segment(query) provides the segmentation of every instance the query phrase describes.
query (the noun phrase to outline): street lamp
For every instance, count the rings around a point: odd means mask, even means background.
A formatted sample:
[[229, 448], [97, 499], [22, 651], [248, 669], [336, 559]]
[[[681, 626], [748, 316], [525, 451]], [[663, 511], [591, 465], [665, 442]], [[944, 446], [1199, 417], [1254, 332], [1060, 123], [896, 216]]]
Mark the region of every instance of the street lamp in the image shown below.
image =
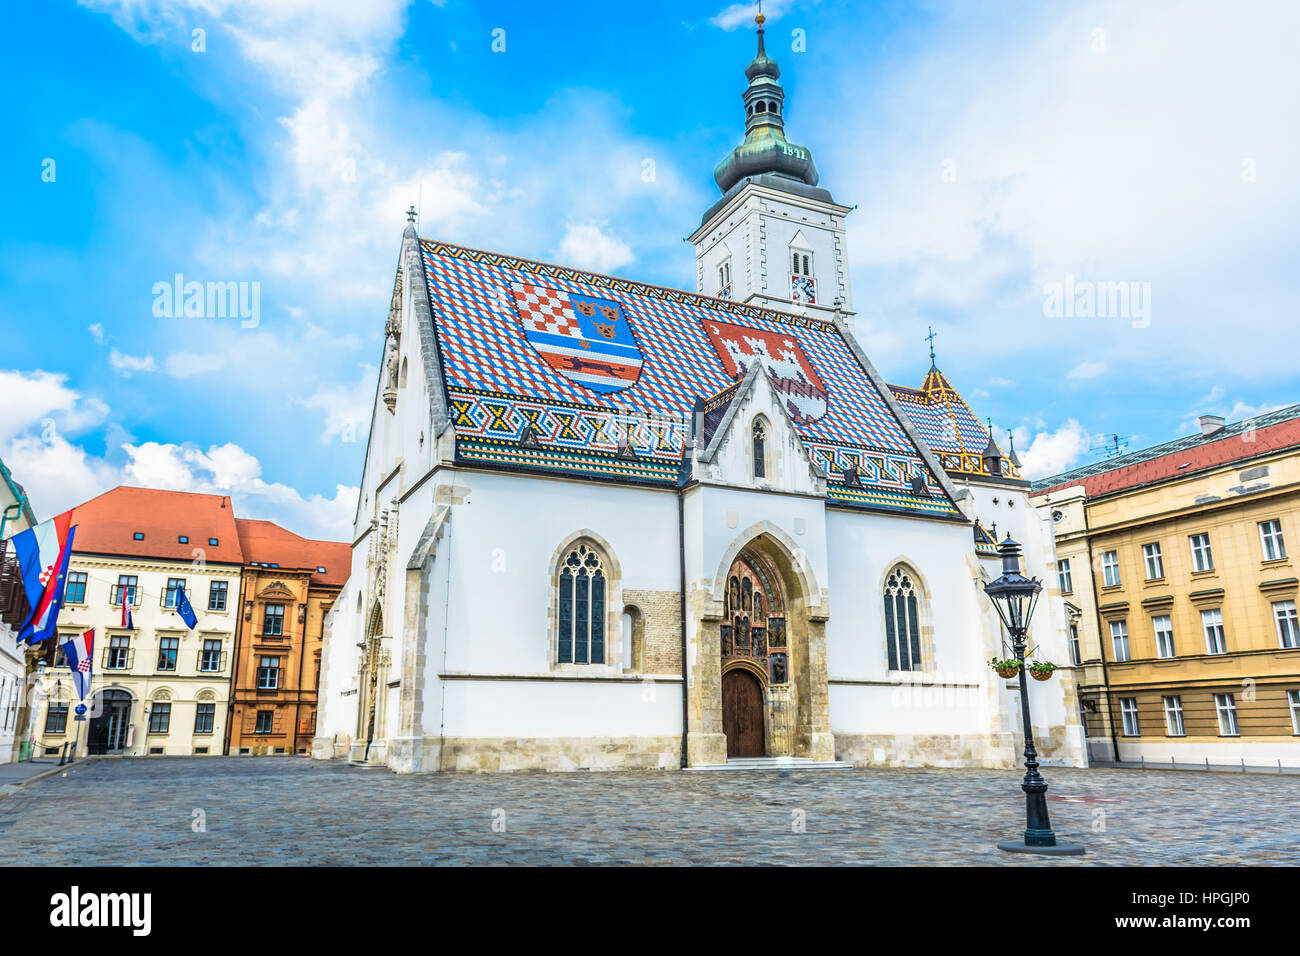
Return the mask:
[[1032, 735], [1032, 727], [1025, 669], [1026, 633], [1041, 590], [1041, 581], [1024, 577], [1020, 569], [1020, 545], [1008, 534], [998, 549], [1003, 562], [1002, 573], [995, 581], [985, 585], [985, 589], [1013, 643], [1013, 649], [1019, 664], [1020, 693], [1025, 742], [1026, 773], [1022, 785], [1026, 798], [1027, 823], [1023, 843], [1012, 841], [998, 842], [998, 848], [1005, 851], [1061, 855], [1078, 855], [1085, 852], [1084, 847], [1076, 844], [1058, 844], [1050, 823], [1046, 801], [1047, 785], [1038, 770], [1037, 754]]

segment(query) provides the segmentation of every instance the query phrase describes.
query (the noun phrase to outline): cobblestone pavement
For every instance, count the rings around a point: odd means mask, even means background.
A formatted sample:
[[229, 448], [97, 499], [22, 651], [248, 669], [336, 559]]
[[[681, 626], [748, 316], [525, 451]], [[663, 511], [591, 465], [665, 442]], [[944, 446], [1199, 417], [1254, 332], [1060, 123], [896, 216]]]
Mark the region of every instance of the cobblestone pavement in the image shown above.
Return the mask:
[[[1159, 771], [1047, 769], [1051, 817], [1059, 839], [1084, 843], [1089, 853], [1082, 858], [1047, 858], [1001, 853], [994, 844], [1020, 835], [1024, 818], [1019, 772], [982, 770], [874, 770], [778, 773], [637, 772], [395, 775], [383, 770], [288, 758], [117, 759], [82, 762], [0, 801], [0, 863], [41, 865], [350, 864], [985, 864], [1059, 866], [1111, 864], [1300, 864], [1295, 813], [1300, 783], [1295, 777]], [[206, 833], [192, 829], [196, 809], [202, 811]], [[801, 811], [805, 832], [795, 832]]]

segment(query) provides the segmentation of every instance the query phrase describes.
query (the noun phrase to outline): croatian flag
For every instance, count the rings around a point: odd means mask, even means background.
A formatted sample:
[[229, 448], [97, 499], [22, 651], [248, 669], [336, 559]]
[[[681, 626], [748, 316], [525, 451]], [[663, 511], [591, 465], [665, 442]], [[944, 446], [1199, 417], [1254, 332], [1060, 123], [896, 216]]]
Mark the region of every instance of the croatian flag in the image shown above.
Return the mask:
[[121, 606], [121, 627], [129, 630], [133, 629], [133, 622], [132, 613], [130, 607], [130, 599], [133, 595], [134, 588], [128, 586], [120, 587]]
[[54, 635], [62, 602], [76, 526], [71, 524], [72, 510], [13, 536], [11, 540], [20, 565], [22, 579], [32, 612], [19, 630], [17, 639], [21, 643], [37, 644]]
[[93, 638], [94, 630], [93, 628], [80, 635], [71, 637], [62, 645], [68, 665], [71, 669], [74, 683], [79, 695], [79, 699], [84, 701], [90, 684], [93, 653]]

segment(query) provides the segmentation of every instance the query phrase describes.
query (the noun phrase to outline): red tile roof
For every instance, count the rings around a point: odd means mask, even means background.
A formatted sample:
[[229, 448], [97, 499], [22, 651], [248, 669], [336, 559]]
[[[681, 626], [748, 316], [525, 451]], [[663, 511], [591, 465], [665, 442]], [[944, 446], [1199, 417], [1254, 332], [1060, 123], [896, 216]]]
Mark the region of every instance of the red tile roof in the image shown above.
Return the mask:
[[[278, 565], [280, 569], [291, 570], [313, 569], [311, 584], [325, 586], [342, 586], [350, 575], [351, 561], [351, 546], [345, 542], [306, 539], [270, 521], [240, 518], [235, 520], [245, 561], [265, 565]], [[324, 573], [316, 572], [321, 566], [326, 569]]]
[[[74, 552], [193, 561], [195, 549], [202, 549], [204, 559], [209, 563], [242, 564], [244, 559], [229, 496], [119, 486], [76, 507], [72, 519], [77, 528], [74, 539]], [[143, 533], [143, 540], [134, 540], [135, 533]], [[178, 541], [181, 535], [189, 538], [185, 544]], [[218, 545], [209, 545], [209, 539], [217, 539]]]
[[1251, 459], [1270, 452], [1300, 445], [1300, 418], [1292, 418], [1273, 425], [1239, 432], [1217, 440], [1209, 440], [1161, 455], [1094, 474], [1071, 477], [1066, 475], [1060, 477], [1067, 479], [1044, 487], [1035, 486], [1033, 493], [1039, 495], [1076, 485], [1083, 485], [1089, 498], [1142, 486], [1242, 460]]

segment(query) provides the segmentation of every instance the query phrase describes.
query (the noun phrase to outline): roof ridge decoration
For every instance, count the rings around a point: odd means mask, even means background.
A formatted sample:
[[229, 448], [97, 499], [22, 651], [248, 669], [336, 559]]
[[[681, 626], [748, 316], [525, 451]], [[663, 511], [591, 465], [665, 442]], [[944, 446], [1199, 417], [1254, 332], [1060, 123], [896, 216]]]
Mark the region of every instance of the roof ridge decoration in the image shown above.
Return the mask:
[[[739, 373], [760, 364], [782, 400], [814, 468], [825, 471], [829, 497], [842, 503], [965, 521], [953, 501], [955, 490], [841, 320], [816, 318], [423, 238], [420, 247], [450, 421], [455, 433], [455, 461], [487, 467], [546, 471], [578, 477], [676, 486], [692, 431], [698, 397], [705, 421], [721, 416], [737, 391]], [[517, 283], [547, 288], [575, 300], [600, 300], [616, 310], [641, 356], [636, 380], [616, 391], [593, 389], [549, 363], [528, 339], [526, 321], [514, 291]], [[841, 478], [856, 467], [863, 489], [845, 488]], [[912, 478], [922, 475], [925, 493], [913, 493]], [[694, 440], [704, 445], [707, 427]]]

